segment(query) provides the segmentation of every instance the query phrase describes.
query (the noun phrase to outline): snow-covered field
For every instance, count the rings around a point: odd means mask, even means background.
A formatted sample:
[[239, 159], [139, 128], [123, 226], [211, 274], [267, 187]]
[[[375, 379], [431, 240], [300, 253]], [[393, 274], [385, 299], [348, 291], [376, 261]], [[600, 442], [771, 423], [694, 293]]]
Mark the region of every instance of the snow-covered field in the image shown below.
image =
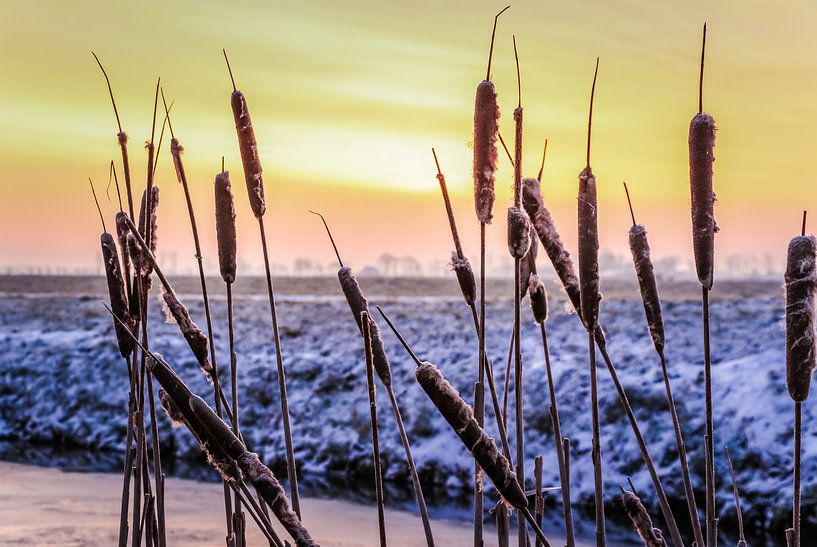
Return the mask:
[[[0, 452], [6, 459], [23, 459], [47, 446], [47, 459], [60, 463], [60, 454], [93, 453], [102, 466], [119, 466], [118, 453], [123, 448], [127, 378], [116, 348], [110, 318], [100, 304], [105, 289], [97, 282], [72, 281], [61, 288], [57, 280], [13, 289], [8, 279], [0, 285]], [[770, 528], [778, 539], [790, 516], [793, 405], [786, 392], [782, 290], [768, 284], [733, 284], [720, 295], [716, 286], [712, 311], [713, 366], [719, 510], [724, 533], [734, 534], [735, 511], [723, 447], [729, 445], [736, 468], [748, 533]], [[320, 289], [282, 291], [278, 301], [297, 462], [312, 489], [364, 498], [370, 495], [371, 471], [369, 417], [361, 339], [334, 279], [312, 282]], [[660, 367], [647, 333], [640, 301], [619, 290], [601, 304], [610, 350], [683, 528], [687, 521], [673, 433], [666, 405]], [[382, 306], [422, 358], [436, 363], [448, 378], [469, 400], [476, 370], [476, 343], [470, 313], [449, 281], [430, 291], [407, 291], [405, 281], [360, 280], [371, 301]], [[282, 477], [285, 464], [274, 359], [265, 295], [248, 286], [237, 297], [236, 311], [242, 427], [246, 439]], [[465, 519], [473, 467], [468, 455], [416, 383], [412, 364], [386, 327], [383, 334], [391, 360], [395, 386], [420, 473], [430, 496], [443, 506], [459, 505]], [[564, 435], [571, 439], [572, 496], [578, 512], [591, 516], [593, 480], [591, 460], [587, 341], [576, 317], [564, 311], [563, 296], [553, 291], [548, 329]], [[664, 307], [669, 365], [699, 501], [703, 508], [703, 379], [700, 303], [689, 287], [662, 286], [670, 297]], [[606, 369], [599, 369], [606, 498], [611, 513], [621, 513], [617, 487], [630, 477], [644, 500], [657, 509], [652, 487]], [[541, 340], [525, 303], [523, 335], [526, 445], [530, 463], [538, 453], [545, 457], [545, 484], [559, 483], [550, 425]], [[196, 393], [209, 397], [212, 393], [174, 324], [166, 324], [157, 298], [152, 302], [152, 347], [163, 354]], [[383, 388], [378, 393], [382, 456], [392, 502], [408, 504], [410, 497], [404, 461]], [[803, 505], [807, 529], [817, 524], [817, 439], [815, 405], [804, 405]], [[498, 379], [503, 376], [510, 334], [512, 302], [497, 291], [488, 303], [488, 345]], [[172, 467], [183, 468], [201, 460], [198, 448], [185, 430], [172, 430], [162, 416], [163, 453]], [[225, 300], [218, 295], [213, 302], [220, 367], [228, 362]], [[204, 323], [201, 303], [189, 279], [178, 291], [200, 325]], [[559, 511], [555, 495], [547, 503], [555, 524]], [[214, 280], [210, 293], [223, 292]], [[494, 424], [489, 404], [487, 423]]]

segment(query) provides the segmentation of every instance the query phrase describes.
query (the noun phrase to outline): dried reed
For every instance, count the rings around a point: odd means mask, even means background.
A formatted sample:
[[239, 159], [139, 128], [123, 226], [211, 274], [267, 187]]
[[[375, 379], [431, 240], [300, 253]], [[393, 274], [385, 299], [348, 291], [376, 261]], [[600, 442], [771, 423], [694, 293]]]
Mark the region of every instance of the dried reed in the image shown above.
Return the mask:
[[250, 205], [258, 222], [265, 270], [278, 378], [279, 395], [286, 452], [288, 482], [294, 511], [300, 518], [301, 514], [299, 500], [297, 471], [295, 462], [286, 384], [286, 375], [283, 360], [274, 291], [270, 268], [269, 256], [263, 217], [266, 209], [261, 165], [259, 160], [257, 144], [245, 97], [236, 87], [225, 49], [223, 51], [233, 87], [231, 102]]
[[696, 545], [705, 545], [699, 519], [695, 496], [690, 477], [684, 440], [671, 387], [667, 364], [664, 352], [665, 336], [661, 305], [653, 266], [650, 255], [650, 249], [645, 226], [636, 223], [629, 192], [625, 181], [624, 187], [633, 224], [629, 232], [629, 245], [633, 259], [649, 330], [655, 348], [660, 360], [668, 405], [672, 420], [688, 511]]

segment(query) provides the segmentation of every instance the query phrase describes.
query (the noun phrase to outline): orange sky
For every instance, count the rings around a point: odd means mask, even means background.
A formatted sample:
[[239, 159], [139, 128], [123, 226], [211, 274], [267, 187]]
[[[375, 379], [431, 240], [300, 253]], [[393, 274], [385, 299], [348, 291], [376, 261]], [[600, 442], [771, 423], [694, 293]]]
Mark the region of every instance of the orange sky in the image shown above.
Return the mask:
[[[223, 154], [236, 184], [241, 262], [251, 269], [260, 265], [257, 230], [246, 199], [229, 101], [230, 87], [220, 48], [227, 47], [239, 87], [247, 94], [264, 166], [272, 260], [286, 264], [301, 256], [329, 263], [332, 253], [318, 220], [306, 212], [309, 207], [325, 212], [346, 261], [355, 268], [374, 263], [383, 252], [415, 256], [423, 262], [446, 258], [452, 247], [429, 148], [436, 147], [448, 179], [467, 252], [475, 255], [478, 232], [471, 197], [471, 133], [475, 86], [484, 76], [492, 16], [503, 4], [485, 1], [339, 2], [200, 1], [121, 3], [47, 1], [6, 3], [0, 32], [3, 47], [0, 122], [0, 267], [97, 267], [99, 225], [86, 184], [90, 175], [104, 193], [108, 161], [118, 158], [115, 121], [104, 83], [89, 51], [97, 51], [111, 76], [123, 125], [131, 138], [132, 170], [142, 186], [146, 158], [140, 144], [149, 136], [153, 86], [158, 75], [174, 104], [173, 126], [183, 145], [207, 261], [215, 268], [211, 183]], [[817, 5], [805, 1], [671, 3], [600, 1], [516, 2], [500, 21], [493, 68], [503, 110], [502, 131], [510, 139], [516, 93], [511, 34], [516, 33], [521, 57], [525, 119], [525, 175], [535, 175], [543, 138], [551, 139], [543, 183], [546, 199], [569, 247], [574, 248], [576, 177], [583, 164], [587, 104], [595, 56], [601, 57], [593, 140], [593, 166], [599, 180], [602, 251], [625, 253], [628, 221], [621, 180], [629, 182], [639, 221], [647, 225], [655, 255], [691, 256], [686, 138], [689, 119], [695, 113], [701, 23], [710, 22], [704, 106], [719, 122], [716, 175], [719, 256], [770, 253], [779, 263], [803, 209], [814, 205], [811, 163], [817, 107], [812, 95], [817, 87]], [[156, 177], [161, 191], [159, 256], [183, 269], [195, 266], [182, 192], [175, 179], [167, 150], [162, 150]], [[506, 260], [504, 210], [510, 199], [512, 171], [501, 161], [495, 223], [490, 230], [492, 256]], [[102, 199], [110, 218], [115, 205]]]

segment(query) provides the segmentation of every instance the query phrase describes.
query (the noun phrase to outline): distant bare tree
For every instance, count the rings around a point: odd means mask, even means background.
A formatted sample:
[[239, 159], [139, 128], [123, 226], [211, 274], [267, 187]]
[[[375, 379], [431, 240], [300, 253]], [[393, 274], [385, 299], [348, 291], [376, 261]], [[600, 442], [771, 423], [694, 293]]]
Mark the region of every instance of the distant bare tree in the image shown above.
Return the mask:
[[422, 275], [422, 268], [420, 263], [417, 259], [412, 256], [405, 256], [400, 259], [400, 264], [402, 275], [410, 277], [418, 276]]
[[398, 262], [399, 262], [399, 258], [395, 256], [388, 253], [383, 253], [378, 260], [378, 263], [382, 272], [386, 276], [394, 275], [394, 271]]

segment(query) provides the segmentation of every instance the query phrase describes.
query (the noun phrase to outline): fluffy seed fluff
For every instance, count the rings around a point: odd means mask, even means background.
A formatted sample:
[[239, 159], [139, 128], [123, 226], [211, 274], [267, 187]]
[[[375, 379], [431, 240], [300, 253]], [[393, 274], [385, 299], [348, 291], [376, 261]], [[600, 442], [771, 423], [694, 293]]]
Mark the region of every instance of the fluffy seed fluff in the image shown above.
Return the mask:
[[162, 297], [167, 307], [192, 351], [197, 361], [208, 378], [212, 380], [213, 369], [208, 356], [208, 340], [206, 336], [191, 318], [188, 310], [181, 302], [173, 291], [167, 291], [163, 288], [162, 293]]
[[626, 511], [634, 527], [640, 538], [644, 541], [645, 547], [666, 547], [666, 543], [660, 529], [654, 527], [650, 516], [640, 499], [632, 492], [628, 491], [624, 491], [622, 495], [622, 500]]

